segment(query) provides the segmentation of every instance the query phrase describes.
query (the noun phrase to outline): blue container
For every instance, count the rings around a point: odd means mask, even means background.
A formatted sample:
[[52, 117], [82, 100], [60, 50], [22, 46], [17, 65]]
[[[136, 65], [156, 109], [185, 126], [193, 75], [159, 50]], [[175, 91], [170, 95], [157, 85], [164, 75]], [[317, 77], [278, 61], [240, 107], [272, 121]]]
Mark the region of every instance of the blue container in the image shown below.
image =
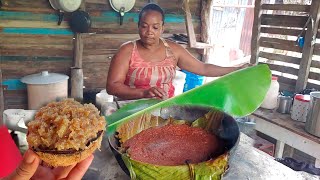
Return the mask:
[[185, 81], [183, 92], [184, 92], [199, 86], [203, 84], [204, 76], [199, 75], [183, 70], [182, 70], [185, 74], [186, 72], [186, 83]]

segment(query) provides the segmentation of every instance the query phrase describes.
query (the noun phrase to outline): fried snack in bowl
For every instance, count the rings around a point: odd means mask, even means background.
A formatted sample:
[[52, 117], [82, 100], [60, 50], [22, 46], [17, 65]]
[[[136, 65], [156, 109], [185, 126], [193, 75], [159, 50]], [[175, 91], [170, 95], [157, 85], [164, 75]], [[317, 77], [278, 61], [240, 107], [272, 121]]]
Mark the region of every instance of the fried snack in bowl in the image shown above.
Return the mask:
[[52, 102], [41, 108], [39, 110], [36, 114], [34, 120], [28, 123], [28, 128], [27, 139], [30, 149], [37, 153], [42, 160], [53, 167], [62, 166], [67, 166], [75, 164], [90, 156], [97, 148], [100, 148], [103, 135], [105, 131], [106, 123], [105, 118], [99, 115], [98, 109], [92, 104], [82, 104], [72, 99], [66, 99], [59, 102]]

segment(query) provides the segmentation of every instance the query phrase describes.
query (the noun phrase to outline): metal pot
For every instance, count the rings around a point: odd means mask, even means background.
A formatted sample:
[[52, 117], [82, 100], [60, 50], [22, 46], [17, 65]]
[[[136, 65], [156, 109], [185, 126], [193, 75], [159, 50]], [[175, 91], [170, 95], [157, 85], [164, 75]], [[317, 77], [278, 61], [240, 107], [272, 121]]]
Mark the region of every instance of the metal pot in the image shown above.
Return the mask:
[[[231, 158], [236, 148], [240, 138], [240, 133], [238, 125], [234, 118], [224, 112], [224, 117], [219, 124], [213, 124], [212, 127], [216, 127], [216, 135], [224, 141], [224, 145], [226, 150], [230, 152]], [[182, 119], [187, 121], [192, 122], [201, 117], [202, 117], [211, 110], [211, 108], [195, 106], [172, 106], [172, 107], [160, 109], [153, 112], [152, 114], [160, 116], [165, 119], [171, 117], [175, 119]], [[114, 155], [123, 171], [128, 175], [130, 174], [125, 164], [122, 159], [121, 154], [118, 150], [120, 144], [117, 138], [113, 135], [108, 137], [109, 144]]]
[[284, 114], [286, 114], [290, 113], [290, 111], [292, 104], [293, 100], [292, 97], [288, 96], [278, 96], [278, 105], [277, 112]]
[[83, 33], [87, 33], [89, 30], [91, 26], [91, 19], [88, 13], [84, 11], [78, 10], [71, 14], [71, 19], [70, 17], [69, 23], [70, 27], [73, 32]]
[[22, 78], [21, 81], [22, 82], [27, 84], [28, 98], [28, 109], [35, 110], [36, 110], [48, 103], [52, 101], [54, 101], [68, 97], [68, 82], [69, 76], [61, 74], [54, 73], [50, 73], [47, 71], [42, 71], [41, 73], [29, 75]]
[[316, 91], [318, 92], [311, 92], [310, 95], [310, 103], [309, 110], [307, 115], [307, 119], [305, 125], [305, 130], [309, 133], [318, 137], [320, 137], [320, 91]]

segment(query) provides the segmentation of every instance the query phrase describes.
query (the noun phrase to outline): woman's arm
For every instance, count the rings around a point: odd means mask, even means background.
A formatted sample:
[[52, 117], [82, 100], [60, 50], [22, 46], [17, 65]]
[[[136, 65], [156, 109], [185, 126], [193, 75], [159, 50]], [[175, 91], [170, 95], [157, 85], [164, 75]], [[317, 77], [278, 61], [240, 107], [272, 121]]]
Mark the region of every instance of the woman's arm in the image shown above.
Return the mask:
[[133, 43], [127, 43], [123, 45], [122, 45], [116, 54], [112, 58], [108, 74], [106, 89], [108, 94], [117, 96], [118, 97], [124, 99], [136, 99], [143, 98], [144, 96], [144, 90], [142, 89], [131, 88], [128, 86], [124, 84], [129, 67], [129, 64], [133, 47]]
[[178, 60], [178, 66], [182, 69], [192, 72], [196, 74], [204, 76], [213, 77], [222, 76], [231, 72], [241, 69], [243, 67], [223, 67], [211, 64], [204, 63], [200, 61], [194, 57], [185, 49], [181, 46], [177, 44], [173, 43], [170, 43], [170, 45], [174, 51], [174, 53]]

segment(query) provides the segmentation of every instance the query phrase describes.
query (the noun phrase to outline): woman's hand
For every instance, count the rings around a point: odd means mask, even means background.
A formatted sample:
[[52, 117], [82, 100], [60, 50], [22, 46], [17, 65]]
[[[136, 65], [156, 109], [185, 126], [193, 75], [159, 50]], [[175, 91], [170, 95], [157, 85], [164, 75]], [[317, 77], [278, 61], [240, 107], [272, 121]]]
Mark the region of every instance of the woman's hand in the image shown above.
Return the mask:
[[28, 150], [25, 154], [22, 162], [21, 163], [11, 175], [4, 179], [9, 180], [15, 180], [38, 179], [45, 179], [49, 180], [60, 179], [78, 179], [80, 180], [82, 178], [89, 167], [93, 159], [93, 155], [90, 156], [77, 164], [71, 166], [65, 167], [50, 168], [48, 167], [43, 166], [39, 166], [40, 161], [39, 157], [35, 153], [30, 150]]
[[154, 98], [167, 99], [167, 96], [164, 90], [160, 88], [156, 87], [152, 87], [146, 90], [144, 90], [143, 94], [144, 98]]

